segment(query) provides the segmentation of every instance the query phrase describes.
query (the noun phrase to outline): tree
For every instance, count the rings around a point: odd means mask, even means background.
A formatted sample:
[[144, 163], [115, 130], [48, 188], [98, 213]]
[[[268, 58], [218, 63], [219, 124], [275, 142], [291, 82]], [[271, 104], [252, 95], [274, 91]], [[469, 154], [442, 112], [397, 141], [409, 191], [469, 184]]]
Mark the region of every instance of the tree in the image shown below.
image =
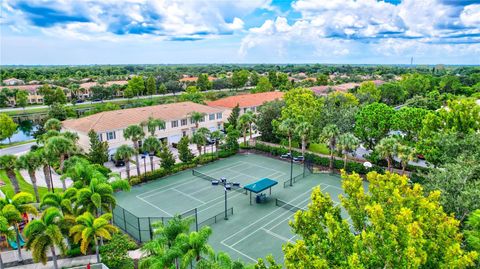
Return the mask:
[[232, 110], [232, 111], [227, 120], [227, 123], [225, 124], [225, 128], [227, 128], [230, 126], [234, 126], [236, 129], [238, 122], [237, 122], [240, 115], [240, 111], [239, 104], [237, 104]]
[[227, 128], [227, 132], [225, 144], [223, 145], [223, 149], [230, 152], [237, 152], [239, 148], [238, 139], [240, 137], [240, 133], [234, 126], [230, 126]]
[[141, 127], [137, 125], [130, 125], [125, 129], [123, 134], [125, 139], [129, 139], [132, 140], [134, 146], [135, 152], [135, 160], [137, 172], [137, 176], [141, 176], [139, 161], [138, 152], [139, 154], [139, 141], [143, 139], [145, 135], [144, 131], [143, 131], [142, 127]]
[[205, 144], [206, 146], [206, 139], [204, 134], [200, 132], [195, 132], [192, 136], [191, 140], [192, 142], [192, 143], [196, 144], [198, 152], [198, 156], [200, 156], [202, 153], [202, 148]]
[[[273, 70], [268, 72], [268, 77], [266, 77], [273, 87], [278, 87], [277, 72]], [[261, 79], [260, 77], [259, 84]]]
[[232, 75], [232, 81], [233, 87], [237, 89], [245, 86], [245, 85], [248, 81], [249, 76], [250, 74], [247, 70], [243, 69], [242, 70], [234, 71]]
[[320, 141], [321, 141], [328, 144], [329, 149], [330, 153], [330, 161], [329, 167], [333, 172], [334, 166], [334, 153], [336, 149], [337, 143], [338, 138], [340, 134], [340, 132], [337, 126], [331, 124], [324, 127], [320, 135]]
[[167, 93], [167, 89], [165, 85], [166, 84], [161, 83], [158, 88], [158, 94], [165, 94]]
[[19, 107], [22, 107], [25, 111], [25, 108], [28, 104], [28, 94], [27, 92], [23, 90], [18, 90], [20, 91], [17, 91], [15, 98], [16, 105]]
[[356, 117], [355, 128], [355, 134], [368, 148], [372, 150], [379, 141], [388, 134], [391, 128], [391, 120], [394, 114], [393, 108], [386, 106], [388, 105], [378, 103], [374, 103], [365, 106], [361, 108]]
[[156, 129], [162, 130], [165, 129], [165, 121], [164, 121], [161, 119], [156, 119], [152, 117], [149, 117], [147, 121], [142, 123], [142, 126], [146, 126], [148, 131], [151, 135], [151, 136], [155, 136]]
[[180, 160], [184, 163], [188, 163], [192, 161], [194, 157], [194, 156], [189, 147], [189, 140], [188, 136], [183, 136], [180, 140], [177, 146], [179, 156], [178, 154], [178, 156]]
[[82, 188], [77, 191], [76, 198], [75, 210], [80, 213], [86, 212], [90, 212], [96, 216], [98, 216], [103, 209], [103, 212], [107, 212], [111, 211], [111, 208], [115, 206], [116, 201], [113, 195], [113, 184], [109, 184], [106, 180], [102, 180], [98, 178], [92, 178], [89, 185]]
[[258, 81], [255, 88], [253, 90], [252, 88], [252, 93], [256, 93], [267, 92], [272, 91], [274, 88], [267, 77], [261, 76]]
[[16, 175], [15, 171], [17, 158], [15, 155], [3, 155], [1, 156], [0, 157], [0, 169], [5, 170], [8, 178], [13, 186], [14, 187], [14, 191], [16, 194], [20, 192], [20, 188]]
[[50, 185], [52, 181], [51, 174], [51, 167], [50, 165], [52, 161], [52, 156], [51, 156], [46, 152], [44, 146], [40, 148], [35, 151], [42, 157], [40, 159], [46, 185], [48, 190], [50, 190], [54, 187]]
[[318, 129], [323, 129], [320, 127], [330, 124], [335, 124], [339, 129], [341, 133], [348, 132], [352, 132], [355, 125], [355, 117], [359, 109], [359, 102], [357, 98], [351, 93], [336, 92], [331, 92], [324, 98], [324, 102], [322, 108], [322, 112], [318, 123], [315, 122]]
[[69, 187], [65, 192], [55, 192], [57, 193], [50, 192], [46, 193], [42, 198], [42, 202], [40, 204], [40, 209], [55, 208], [62, 212], [62, 216], [65, 221], [70, 224], [74, 224], [75, 220], [76, 213], [75, 206], [76, 201], [77, 189], [73, 187]]
[[277, 100], [275, 101], [267, 102], [263, 104], [263, 105], [259, 107], [256, 121], [256, 125], [258, 130], [262, 137], [262, 140], [268, 142], [277, 142], [278, 140], [277, 136], [274, 131], [274, 127], [273, 122], [281, 117], [281, 111], [285, 104], [282, 100]]
[[29, 153], [19, 156], [16, 163], [17, 168], [27, 170], [28, 173], [31, 181], [37, 203], [41, 202], [40, 201], [40, 198], [38, 190], [36, 174], [36, 170], [42, 165], [42, 161], [41, 159], [42, 157], [38, 152], [32, 151], [27, 152]]
[[362, 103], [372, 103], [377, 102], [379, 101], [381, 97], [381, 93], [380, 89], [378, 89], [373, 81], [364, 81], [366, 82], [362, 82], [358, 90], [357, 91], [357, 97], [360, 101]]
[[54, 130], [60, 132], [60, 131], [62, 127], [61, 121], [55, 118], [50, 118], [45, 122], [44, 127], [45, 131]]
[[187, 87], [185, 92], [180, 95], [180, 101], [190, 101], [196, 103], [203, 104], [205, 99], [205, 94], [200, 91], [196, 86], [191, 86]]
[[414, 143], [418, 141], [419, 135], [423, 127], [423, 121], [426, 116], [429, 112], [427, 110], [420, 108], [407, 107], [403, 107], [395, 112], [392, 118], [392, 129], [394, 130], [401, 131], [404, 137], [404, 140], [408, 142], [410, 141]]
[[130, 160], [132, 156], [136, 153], [136, 150], [133, 148], [127, 145], [121, 145], [117, 150], [114, 155], [115, 159], [119, 160], [123, 160], [125, 162], [126, 168], [127, 178], [130, 179]]
[[344, 153], [344, 169], [346, 169], [347, 165], [348, 158], [348, 154], [351, 154], [355, 152], [360, 145], [360, 140], [353, 135], [355, 134], [349, 133], [343, 133], [339, 135], [337, 143], [337, 148]]
[[[286, 92], [283, 98], [285, 102], [285, 106], [282, 110], [282, 116], [280, 120], [282, 121], [288, 118], [293, 119], [296, 124], [303, 122], [310, 122], [314, 127], [314, 131], [321, 128], [317, 122], [322, 118], [322, 104], [323, 100], [316, 97], [311, 89], [297, 88]], [[314, 132], [314, 136], [318, 136], [318, 131]]]
[[202, 259], [202, 255], [207, 254], [205, 255], [210, 255], [215, 252], [212, 247], [208, 244], [208, 240], [212, 232], [211, 228], [208, 226], [203, 226], [198, 232], [194, 231], [188, 234], [180, 234], [178, 240], [182, 242], [185, 253], [183, 257], [183, 264], [186, 269], [186, 265], [194, 261], [198, 262]]
[[106, 244], [100, 247], [100, 252], [102, 263], [106, 265], [109, 268], [126, 269], [135, 267], [133, 260], [129, 257], [128, 252], [131, 249], [136, 249], [137, 247], [136, 243], [132, 242], [128, 235], [121, 233], [115, 233], [110, 241]]
[[379, 143], [375, 146], [375, 150], [379, 155], [379, 156], [387, 161], [387, 169], [391, 171], [393, 167], [392, 166], [393, 158], [397, 153], [398, 144], [398, 140], [394, 137], [386, 137], [382, 139], [381, 139]]
[[252, 71], [251, 73], [250, 71], [250, 85], [255, 86], [257, 85], [259, 80], [259, 76], [257, 72], [256, 71]]
[[209, 129], [205, 127], [202, 127], [200, 128], [195, 132], [198, 133], [204, 137], [205, 145], [204, 143], [205, 148], [204, 146], [204, 152], [206, 155], [206, 143], [210, 137], [211, 133]]
[[[0, 235], [8, 240], [12, 240], [15, 238], [15, 234], [14, 231], [11, 230], [7, 218], [0, 214]], [[3, 269], [4, 267], [3, 261], [1, 255], [0, 256], [0, 268], [2, 268]]]
[[417, 153], [414, 147], [411, 147], [407, 145], [398, 144], [396, 150], [396, 155], [400, 161], [402, 168], [402, 175], [404, 174], [407, 166], [410, 161], [416, 161], [417, 159]]
[[18, 126], [13, 120], [13, 119], [6, 114], [0, 113], [0, 141], [5, 139], [9, 139], [9, 143], [11, 143], [11, 137], [17, 132], [17, 128]]
[[209, 81], [209, 77], [208, 74], [200, 74], [198, 77], [196, 84], [199, 90], [203, 91], [210, 90], [212, 87], [212, 82]]
[[44, 266], [47, 262], [47, 254], [49, 250], [51, 251], [53, 260], [54, 268], [58, 269], [57, 256], [55, 247], [58, 247], [63, 254], [66, 250], [66, 246], [63, 235], [59, 227], [63, 219], [61, 212], [56, 208], [49, 208], [44, 211], [40, 219], [36, 219], [29, 222], [24, 231], [27, 241], [26, 247], [28, 250], [32, 250], [32, 256], [35, 262], [41, 261]]
[[217, 150], [218, 152], [218, 148], [221, 141], [225, 138], [225, 134], [219, 130], [217, 130], [210, 133], [210, 139], [214, 141], [215, 145], [216, 152]]
[[402, 104], [405, 100], [407, 93], [405, 89], [398, 83], [385, 83], [381, 85], [378, 88], [380, 92], [380, 100], [384, 103], [388, 105], [397, 105]]
[[169, 145], [164, 144], [159, 155], [159, 156], [161, 160], [161, 167], [168, 171], [175, 165], [175, 159], [171, 151], [168, 146]]
[[439, 83], [438, 88], [438, 89], [440, 93], [450, 93], [456, 95], [461, 93], [462, 84], [460, 80], [457, 76], [447, 75], [442, 77]]
[[437, 190], [426, 194], [419, 184], [409, 185], [407, 177], [389, 173], [382, 175], [372, 171], [366, 176], [369, 183], [368, 191], [363, 188], [363, 179], [357, 174], [342, 174], [342, 184], [345, 194], [340, 196], [341, 205], [352, 219], [353, 227], [343, 218], [339, 206], [335, 206], [331, 198], [317, 187], [312, 192], [310, 204], [305, 211], [296, 211], [295, 219], [291, 224], [293, 231], [301, 238], [293, 243], [287, 243], [284, 247], [286, 268], [437, 268], [467, 268], [474, 265], [478, 253], [462, 250], [462, 235], [459, 229], [459, 221], [445, 213], [439, 202], [441, 193]]
[[[140, 76], [133, 76], [128, 82], [127, 88], [125, 93], [129, 92], [128, 93], [128, 95], [133, 97], [134, 96], [136, 95], [137, 97], [145, 91], [145, 84], [143, 78]], [[127, 97], [127, 98], [131, 98], [132, 97]]]
[[[47, 153], [58, 158], [59, 158], [59, 170], [63, 172], [64, 162], [67, 156], [71, 153], [72, 153], [75, 148], [75, 146], [73, 142], [69, 139], [62, 136], [56, 136], [48, 139], [45, 145], [45, 149]], [[64, 189], [65, 191], [66, 187], [64, 184]]]
[[252, 111], [247, 111], [239, 117], [238, 122], [238, 128], [242, 130], [243, 130], [244, 142], [245, 147], [247, 145], [246, 138], [246, 133], [248, 129], [249, 131], [250, 141], [252, 138], [252, 126], [254, 122], [255, 118], [255, 117]]
[[[34, 199], [32, 195], [28, 193], [24, 192], [19, 192], [12, 197], [8, 194], [6, 194], [5, 198], [0, 198], [0, 207], [1, 215], [6, 218], [10, 226], [14, 226], [15, 231], [16, 235], [16, 240], [17, 246], [20, 246], [20, 236], [19, 223], [23, 221], [22, 214], [27, 213], [37, 215], [37, 210], [33, 204]], [[17, 250], [20, 263], [22, 263], [23, 259], [21, 253], [21, 247], [18, 247]]]
[[108, 161], [109, 156], [108, 152], [109, 148], [108, 143], [105, 141], [100, 141], [100, 140], [96, 132], [93, 129], [89, 131], [88, 135], [90, 142], [90, 150], [88, 154], [88, 158], [92, 163], [96, 163], [102, 165], [106, 162]]
[[151, 168], [152, 173], [154, 169], [154, 165], [153, 158], [158, 151], [162, 148], [162, 146], [160, 142], [157, 138], [153, 136], [149, 136], [149, 137], [145, 139], [143, 145], [143, 149], [144, 151], [149, 152]]
[[320, 73], [318, 75], [317, 73], [316, 80], [316, 85], [328, 85], [329, 78], [328, 75]]
[[222, 252], [215, 254], [213, 251], [209, 256], [202, 259], [197, 263], [196, 264], [196, 268], [203, 269], [210, 269], [214, 268], [223, 269], [241, 269], [245, 268], [243, 264], [239, 261], [232, 261], [231, 257], [226, 253]]
[[165, 83], [165, 88], [166, 86], [167, 91], [173, 93], [175, 95], [176, 92], [179, 92], [183, 90], [183, 88], [181, 84], [178, 81], [174, 80], [170, 80]]
[[151, 95], [151, 96], [155, 94], [156, 92], [156, 82], [154, 77], [153, 76], [149, 76], [147, 80], [146, 85], [147, 94]]
[[61, 88], [53, 88], [51, 87], [47, 84], [46, 84], [39, 88], [39, 94], [43, 96], [43, 100], [44, 104], [49, 106], [54, 104], [56, 103], [61, 104], [65, 104], [67, 101], [67, 99], [64, 92]]
[[408, 94], [409, 98], [417, 95], [421, 96], [425, 96], [431, 89], [430, 79], [424, 75], [418, 73], [414, 73], [412, 74], [407, 74], [403, 76], [399, 83], [405, 90]]
[[305, 152], [307, 144], [311, 136], [312, 130], [312, 126], [310, 123], [306, 122], [302, 122], [296, 126], [295, 131], [296, 135], [300, 138], [302, 146], [301, 147], [302, 156], [305, 156]]
[[199, 127], [199, 122], [203, 121], [205, 117], [205, 113], [203, 113], [194, 111], [190, 113], [191, 122], [195, 124], [195, 128], [198, 129]]
[[294, 134], [295, 127], [296, 125], [294, 120], [288, 118], [284, 120], [278, 125], [278, 130], [283, 134], [287, 136], [288, 140], [289, 148], [289, 152], [291, 155], [291, 150], [292, 138]]
[[465, 229], [466, 240], [471, 248], [476, 251], [480, 253], [480, 209], [478, 209], [473, 212], [470, 215], [467, 221], [466, 222], [466, 231]]
[[117, 228], [109, 223], [109, 222], [112, 217], [110, 213], [104, 214], [97, 218], [96, 218], [88, 211], [77, 217], [76, 222], [77, 224], [70, 229], [70, 236], [74, 236], [73, 237], [75, 243], [81, 242], [80, 249], [83, 254], [86, 254], [88, 248], [92, 242], [95, 246], [95, 250], [97, 259], [97, 263], [100, 263], [99, 248], [99, 238], [111, 239], [111, 234], [117, 232]]
[[48, 110], [48, 118], [54, 118], [62, 121], [68, 118], [69, 114], [69, 113], [66, 108], [62, 104], [58, 103], [55, 103], [51, 105]]

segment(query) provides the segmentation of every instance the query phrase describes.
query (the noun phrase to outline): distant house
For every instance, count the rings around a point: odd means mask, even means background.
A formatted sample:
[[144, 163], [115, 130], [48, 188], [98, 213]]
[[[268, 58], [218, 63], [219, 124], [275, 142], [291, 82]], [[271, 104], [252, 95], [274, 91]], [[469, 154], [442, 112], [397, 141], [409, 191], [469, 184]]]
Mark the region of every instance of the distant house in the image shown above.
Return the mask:
[[257, 109], [266, 102], [283, 99], [284, 92], [279, 92], [275, 91], [273, 92], [269, 92], [250, 94], [245, 94], [227, 97], [212, 101], [207, 102], [208, 107], [209, 106], [229, 109], [226, 113], [228, 117], [229, 116], [233, 108], [238, 105], [240, 109], [240, 115], [248, 111], [251, 111], [255, 113], [259, 110]]
[[14, 78], [10, 78], [10, 79], [3, 80], [3, 84], [8, 86], [19, 85], [23, 85], [26, 83], [22, 80]]
[[[317, 95], [326, 95], [331, 92], [347, 92], [352, 89], [359, 87], [360, 87], [361, 83], [356, 83], [350, 82], [352, 83], [346, 83], [335, 85], [327, 85], [310, 87], [311, 90]], [[377, 87], [385, 83], [384, 81], [380, 80], [373, 80], [374, 83]]]
[[[44, 85], [36, 84], [34, 85], [28, 85], [8, 86], [4, 86], [0, 88], [2, 89], [15, 90], [15, 89], [19, 90], [23, 90], [27, 92], [28, 94], [28, 103], [31, 104], [43, 104], [44, 100], [44, 96], [39, 93], [40, 86], [41, 87]], [[70, 93], [68, 89], [66, 88], [53, 85], [49, 86], [54, 87], [62, 89], [67, 97], [67, 98], [70, 97]], [[8, 99], [11, 105], [15, 105], [16, 104], [15, 99], [16, 98], [12, 97]]]
[[[99, 86], [101, 85], [97, 83], [99, 82], [87, 82], [79, 85], [83, 96], [85, 98], [91, 97], [92, 95], [90, 89], [95, 86]], [[122, 81], [108, 81], [104, 84], [100, 86], [108, 87], [114, 85], [118, 85], [122, 86], [128, 84], [128, 81], [124, 80], [120, 80]], [[119, 95], [118, 92], [117, 95]]]
[[[179, 82], [185, 83], [192, 82], [196, 82], [198, 79], [198, 77], [194, 76], [190, 77], [184, 77], [180, 79], [179, 78]], [[216, 77], [208, 76], [208, 80], [211, 81], [213, 81], [217, 79]]]

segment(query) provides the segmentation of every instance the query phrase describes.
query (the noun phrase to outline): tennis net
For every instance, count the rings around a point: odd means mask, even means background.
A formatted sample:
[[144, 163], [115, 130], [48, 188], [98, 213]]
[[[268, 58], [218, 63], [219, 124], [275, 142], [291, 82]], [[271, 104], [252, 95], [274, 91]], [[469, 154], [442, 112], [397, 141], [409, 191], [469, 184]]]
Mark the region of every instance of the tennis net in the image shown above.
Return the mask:
[[193, 169], [192, 171], [192, 175], [209, 181], [216, 180], [217, 180], [216, 178], [212, 177], [198, 171]]
[[295, 213], [295, 212], [299, 211], [303, 211], [304, 209], [301, 208], [288, 203], [277, 198], [275, 203], [277, 207], [278, 206], [291, 211]]

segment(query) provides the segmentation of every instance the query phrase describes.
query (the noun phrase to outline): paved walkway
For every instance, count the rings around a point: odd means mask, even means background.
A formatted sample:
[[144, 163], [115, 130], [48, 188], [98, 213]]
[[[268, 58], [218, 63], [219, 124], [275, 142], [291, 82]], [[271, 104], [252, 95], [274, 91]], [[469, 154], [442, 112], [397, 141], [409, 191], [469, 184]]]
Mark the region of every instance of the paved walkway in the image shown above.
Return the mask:
[[[45, 176], [42, 168], [38, 168], [40, 169], [36, 170], [37, 186], [42, 187], [47, 187]], [[58, 175], [52, 168], [52, 179], [54, 187], [58, 188], [62, 188], [63, 186], [61, 178], [60, 180], [60, 175]], [[25, 170], [20, 170], [20, 173], [27, 183], [31, 184], [31, 180], [29, 175], [27, 171]], [[66, 179], [65, 182], [67, 188], [71, 186], [73, 182], [69, 179]]]

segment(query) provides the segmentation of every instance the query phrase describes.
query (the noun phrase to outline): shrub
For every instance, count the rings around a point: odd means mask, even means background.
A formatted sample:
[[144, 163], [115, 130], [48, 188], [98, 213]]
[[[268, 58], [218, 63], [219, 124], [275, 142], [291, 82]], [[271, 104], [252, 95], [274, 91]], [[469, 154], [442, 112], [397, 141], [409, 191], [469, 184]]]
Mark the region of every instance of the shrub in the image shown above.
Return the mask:
[[79, 245], [78, 247], [74, 247], [70, 249], [67, 249], [66, 254], [66, 256], [70, 257], [74, 257], [81, 256], [84, 254], [81, 251]]
[[102, 261], [107, 267], [112, 268], [125, 269], [134, 267], [133, 261], [128, 255], [128, 250], [133, 249], [137, 247], [135, 243], [131, 241], [129, 237], [120, 233], [116, 233], [108, 243], [100, 247], [100, 252]]

